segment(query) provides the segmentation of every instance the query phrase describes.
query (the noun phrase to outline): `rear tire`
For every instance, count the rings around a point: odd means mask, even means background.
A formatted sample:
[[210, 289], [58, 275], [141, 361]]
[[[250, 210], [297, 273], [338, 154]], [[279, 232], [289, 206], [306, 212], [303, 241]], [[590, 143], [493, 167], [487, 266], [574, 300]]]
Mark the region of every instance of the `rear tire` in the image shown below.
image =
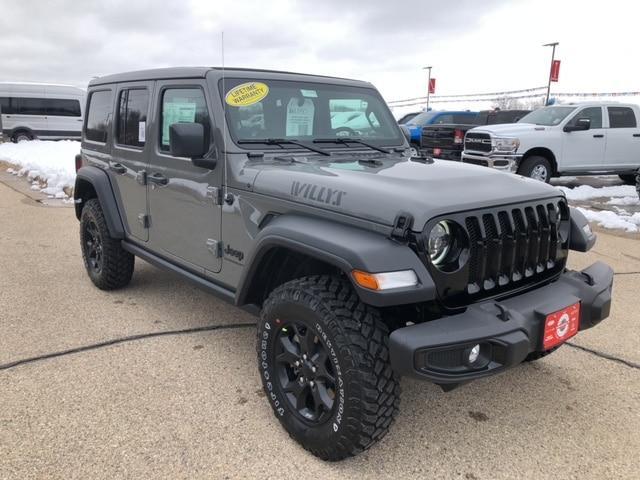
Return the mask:
[[350, 283], [336, 276], [325, 275], [306, 277], [290, 281], [275, 289], [265, 301], [258, 326], [257, 352], [260, 374], [265, 392], [276, 416], [289, 435], [309, 451], [323, 460], [337, 461], [360, 453], [385, 436], [398, 411], [400, 387], [389, 363], [388, 330], [378, 311], [360, 302]]
[[124, 287], [130, 282], [134, 269], [135, 256], [123, 249], [119, 239], [115, 239], [110, 236], [101, 207], [97, 199], [91, 199], [86, 202], [82, 211], [80, 223], [80, 236], [83, 261], [88, 274], [93, 283], [101, 290], [112, 290]]
[[34, 139], [33, 135], [30, 133], [26, 131], [17, 131], [12, 135], [11, 140], [15, 143], [19, 143], [25, 141], [30, 141]]
[[524, 160], [519, 167], [517, 173], [523, 176], [549, 183], [551, 178], [552, 170], [551, 164], [547, 158], [540, 156], [533, 155], [525, 159]]
[[618, 177], [627, 185], [636, 185], [636, 175], [632, 174], [622, 174]]

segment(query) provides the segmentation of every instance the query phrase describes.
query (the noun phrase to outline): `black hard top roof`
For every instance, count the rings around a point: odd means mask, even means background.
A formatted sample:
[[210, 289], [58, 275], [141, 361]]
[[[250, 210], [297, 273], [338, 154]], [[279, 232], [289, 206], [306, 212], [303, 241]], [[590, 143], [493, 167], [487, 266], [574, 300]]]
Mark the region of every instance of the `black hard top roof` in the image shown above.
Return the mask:
[[[181, 79], [188, 78], [204, 78], [208, 75], [212, 75], [215, 79], [222, 78], [223, 69], [219, 67], [174, 67], [170, 68], [153, 69], [119, 73], [96, 78], [90, 81], [89, 87], [117, 83], [151, 80]], [[362, 81], [342, 78], [281, 71], [243, 68], [224, 68], [225, 77], [246, 78], [253, 78], [257, 76], [261, 79], [275, 80], [275, 79], [339, 84], [372, 87], [370, 83]]]

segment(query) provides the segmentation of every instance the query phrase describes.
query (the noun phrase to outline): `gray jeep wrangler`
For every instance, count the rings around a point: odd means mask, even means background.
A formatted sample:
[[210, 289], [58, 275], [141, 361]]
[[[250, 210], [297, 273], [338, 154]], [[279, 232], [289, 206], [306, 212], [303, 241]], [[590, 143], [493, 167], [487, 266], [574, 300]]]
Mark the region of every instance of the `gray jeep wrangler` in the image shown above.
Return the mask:
[[379, 93], [368, 83], [346, 79], [257, 70], [205, 68], [176, 68], [119, 74], [91, 80], [74, 194], [83, 256], [88, 275], [97, 287], [108, 291], [126, 286], [132, 277], [135, 256], [172, 271], [232, 303], [259, 314], [257, 333], [257, 364], [266, 395], [282, 427], [305, 448], [324, 460], [338, 460], [362, 452], [385, 435], [398, 411], [401, 375], [429, 380], [447, 389], [544, 356], [581, 330], [594, 326], [609, 315], [613, 272], [606, 264], [596, 263], [581, 272], [565, 269], [569, 250], [588, 251], [596, 240], [586, 221], [555, 188], [533, 180], [467, 164], [410, 157], [408, 144]]

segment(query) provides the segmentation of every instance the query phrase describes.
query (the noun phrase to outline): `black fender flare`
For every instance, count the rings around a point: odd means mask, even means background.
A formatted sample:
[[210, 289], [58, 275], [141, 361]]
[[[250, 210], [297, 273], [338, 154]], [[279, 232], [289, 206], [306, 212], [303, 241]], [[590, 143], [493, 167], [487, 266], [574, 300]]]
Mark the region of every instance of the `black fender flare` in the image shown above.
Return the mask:
[[102, 208], [110, 235], [114, 238], [123, 239], [125, 236], [124, 226], [122, 220], [108, 174], [99, 168], [92, 166], [84, 166], [78, 170], [76, 177], [74, 189], [75, 210], [76, 216], [79, 220], [82, 212], [83, 204], [86, 200], [87, 185], [91, 185], [96, 194]]
[[[245, 304], [255, 275], [263, 257], [273, 248], [284, 247], [330, 264], [344, 272], [352, 283], [361, 300], [365, 303], [380, 307], [415, 303], [433, 300], [436, 295], [435, 285], [428, 271], [416, 254], [409, 246], [391, 239], [379, 233], [328, 220], [291, 214], [277, 216], [265, 226], [255, 238], [255, 247], [250, 254], [236, 290], [236, 304], [241, 305]], [[374, 273], [408, 270], [413, 270], [418, 278], [418, 285], [410, 287], [383, 291], [375, 291], [361, 287], [354, 282], [351, 273], [354, 269]]]

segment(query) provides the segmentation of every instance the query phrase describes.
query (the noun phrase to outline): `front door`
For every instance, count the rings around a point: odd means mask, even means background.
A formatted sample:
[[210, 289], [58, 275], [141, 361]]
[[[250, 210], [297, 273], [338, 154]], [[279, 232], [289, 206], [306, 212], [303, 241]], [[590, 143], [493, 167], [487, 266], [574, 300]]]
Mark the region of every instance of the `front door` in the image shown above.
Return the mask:
[[147, 145], [146, 133], [151, 99], [153, 95], [153, 82], [136, 82], [125, 84], [119, 84], [116, 93], [116, 107], [112, 156], [109, 162], [108, 168], [113, 187], [119, 191], [116, 197], [120, 203], [120, 211], [125, 213], [126, 230], [133, 237], [142, 241], [147, 241], [149, 236], [149, 219], [147, 205], [147, 189], [145, 177], [150, 149]]
[[579, 119], [586, 118], [590, 120], [590, 129], [582, 131], [562, 132], [563, 140], [562, 160], [558, 167], [561, 172], [570, 171], [583, 171], [592, 169], [596, 170], [601, 168], [604, 158], [605, 148], [607, 139], [606, 129], [603, 128], [602, 117], [602, 107], [588, 107], [579, 110], [568, 122], [566, 125], [575, 125]]
[[154, 114], [154, 142], [148, 176], [149, 186], [150, 236], [149, 240], [151, 249], [193, 271], [203, 274], [219, 272], [221, 268], [221, 207], [218, 203], [218, 193], [222, 183], [222, 165], [212, 170], [195, 166], [189, 158], [175, 157], [170, 153], [169, 134], [170, 125], [181, 122], [195, 122], [203, 125], [207, 141], [212, 148], [212, 121], [209, 95], [204, 80], [175, 80], [158, 82]]

